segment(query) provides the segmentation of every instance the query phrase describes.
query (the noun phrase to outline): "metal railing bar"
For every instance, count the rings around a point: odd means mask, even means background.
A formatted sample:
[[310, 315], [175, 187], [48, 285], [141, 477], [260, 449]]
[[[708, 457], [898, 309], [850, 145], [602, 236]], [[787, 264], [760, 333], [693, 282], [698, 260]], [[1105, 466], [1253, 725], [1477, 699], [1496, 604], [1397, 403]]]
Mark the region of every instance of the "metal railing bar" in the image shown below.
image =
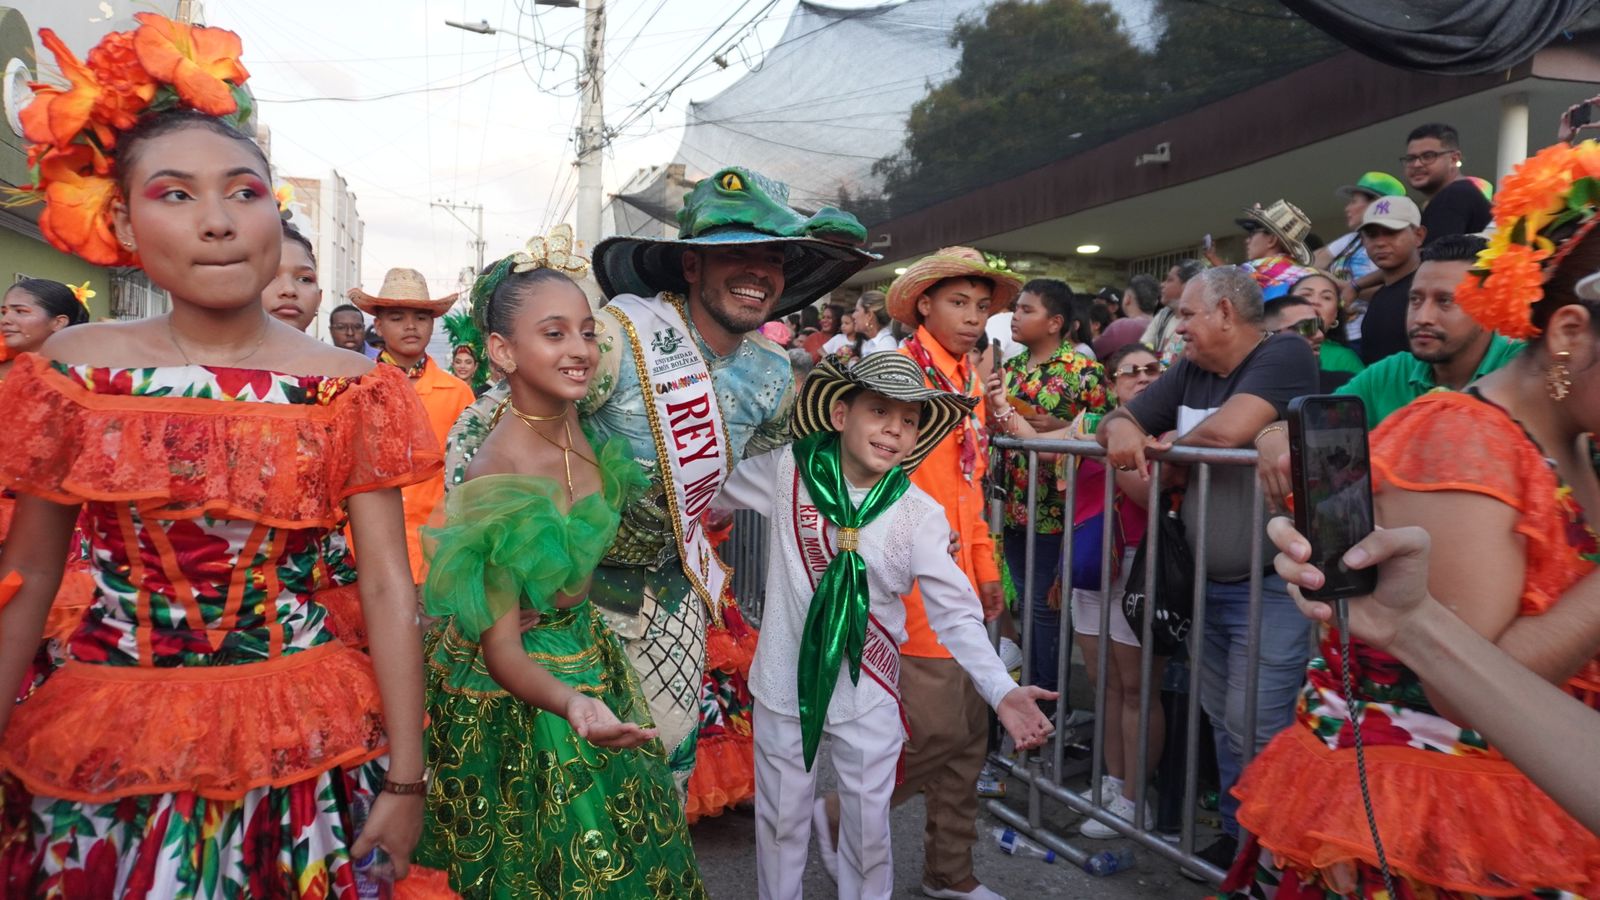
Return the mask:
[[[1073, 562], [1073, 547], [1069, 527], [1071, 511], [1075, 509], [1078, 481], [1078, 465], [1064, 465], [1065, 485], [1063, 528], [1063, 546], [1058, 573], [1058, 582], [1061, 586], [1060, 606], [1058, 626], [1057, 683], [1058, 695], [1055, 712], [1055, 737], [1051, 771], [1057, 779], [1061, 778], [1065, 763], [1066, 725], [1068, 717], [1071, 659], [1077, 623], [1072, 620], [1070, 597], [1070, 578]], [[1098, 747], [1103, 739], [1103, 698], [1097, 697], [1093, 744]], [[1091, 784], [1098, 784], [1099, 778], [1098, 762], [1091, 760]]]
[[1252, 535], [1251, 546], [1245, 688], [1245, 715], [1240, 763], [1241, 772], [1255, 756], [1256, 730], [1259, 712], [1259, 666], [1261, 653], [1263, 604], [1262, 563], [1263, 554], [1260, 537], [1264, 527], [1264, 515], [1262, 483], [1259, 478], [1253, 478], [1253, 506], [1251, 520]]
[[1198, 512], [1194, 547], [1195, 565], [1191, 627], [1189, 635], [1188, 692], [1186, 708], [1185, 777], [1180, 844], [1183, 853], [1192, 855], [1194, 851], [1198, 783], [1201, 700], [1201, 680], [1199, 676], [1203, 666], [1206, 601], [1206, 541], [1211, 470], [1210, 465], [1203, 464], [1198, 467]]

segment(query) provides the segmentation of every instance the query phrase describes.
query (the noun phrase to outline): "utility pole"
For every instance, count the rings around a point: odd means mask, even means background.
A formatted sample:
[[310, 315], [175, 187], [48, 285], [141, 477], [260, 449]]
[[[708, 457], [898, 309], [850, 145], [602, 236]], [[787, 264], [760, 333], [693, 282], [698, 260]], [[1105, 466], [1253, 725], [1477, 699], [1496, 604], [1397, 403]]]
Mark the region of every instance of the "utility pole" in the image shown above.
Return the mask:
[[601, 236], [602, 183], [601, 170], [601, 156], [605, 141], [603, 117], [603, 47], [605, 28], [604, 0], [585, 0], [584, 81], [582, 85], [582, 108], [577, 150], [578, 182], [576, 209], [576, 236], [587, 253], [592, 253]]
[[[475, 238], [472, 244], [476, 251], [476, 272], [481, 274], [484, 268], [484, 260], [486, 245], [483, 235], [483, 218], [484, 208], [481, 204], [473, 205], [440, 200], [430, 203], [430, 207], [443, 209], [448, 212], [473, 234]], [[475, 227], [456, 213], [458, 210], [477, 213], [477, 223]]]
[[[605, 17], [604, 0], [583, 0], [585, 15], [584, 55], [581, 60], [563, 47], [553, 47], [537, 39], [491, 25], [485, 20], [475, 23], [445, 20], [447, 26], [485, 35], [506, 34], [555, 52], [571, 56], [578, 65], [578, 78], [582, 100], [580, 124], [576, 137], [578, 184], [576, 203], [576, 236], [586, 252], [592, 252], [602, 234], [601, 211], [602, 190], [601, 154], [606, 142], [603, 114], [603, 88]], [[535, 6], [577, 8], [579, 0], [533, 0]]]

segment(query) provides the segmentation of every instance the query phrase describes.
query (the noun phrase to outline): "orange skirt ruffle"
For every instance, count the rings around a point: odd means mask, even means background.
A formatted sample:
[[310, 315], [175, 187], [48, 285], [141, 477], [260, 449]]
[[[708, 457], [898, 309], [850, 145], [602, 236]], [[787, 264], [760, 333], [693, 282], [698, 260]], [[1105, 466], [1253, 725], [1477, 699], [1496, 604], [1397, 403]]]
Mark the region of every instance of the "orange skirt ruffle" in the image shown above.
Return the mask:
[[412, 864], [406, 877], [394, 883], [394, 900], [460, 900], [460, 895], [450, 888], [448, 874], [444, 871]]
[[15, 707], [0, 743], [0, 763], [36, 795], [103, 804], [127, 796], [189, 791], [211, 799], [237, 799], [256, 787], [289, 785], [336, 767], [352, 767], [383, 755], [387, 747], [376, 680], [368, 658], [340, 643], [333, 642], [271, 661], [228, 666], [164, 668], [127, 667], [68, 662], [50, 676], [28, 700]]
[[750, 735], [729, 734], [699, 741], [696, 748], [696, 762], [688, 782], [685, 809], [687, 821], [691, 825], [703, 817], [713, 817], [754, 796], [753, 743]]
[[357, 583], [316, 591], [313, 600], [324, 608], [328, 614], [327, 623], [329, 630], [345, 644], [356, 649], [364, 650], [368, 645], [368, 635], [366, 630], [359, 589]]
[[[1366, 748], [1368, 783], [1379, 830], [1392, 870], [1439, 888], [1490, 896], [1520, 896], [1535, 888], [1559, 889], [1589, 896], [1600, 886], [1600, 836], [1590, 833], [1505, 759], [1456, 756], [1391, 745]], [[1354, 750], [1331, 750], [1304, 726], [1296, 725], [1278, 735], [1245, 771], [1233, 793], [1241, 800], [1237, 821], [1277, 857], [1280, 866], [1305, 871], [1326, 869], [1341, 861], [1360, 860], [1376, 867], [1377, 861], [1362, 801]]]

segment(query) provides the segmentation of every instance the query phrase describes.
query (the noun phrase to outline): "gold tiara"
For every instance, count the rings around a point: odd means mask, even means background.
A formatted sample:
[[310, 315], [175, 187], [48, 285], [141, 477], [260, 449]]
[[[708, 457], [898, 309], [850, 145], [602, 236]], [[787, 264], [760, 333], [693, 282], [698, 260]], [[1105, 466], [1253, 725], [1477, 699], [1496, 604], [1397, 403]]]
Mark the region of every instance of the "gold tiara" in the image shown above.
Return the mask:
[[590, 260], [576, 252], [573, 231], [569, 225], [562, 223], [555, 226], [547, 236], [534, 236], [527, 243], [524, 250], [520, 250], [511, 255], [514, 273], [521, 273], [540, 268], [549, 268], [563, 273], [575, 280], [581, 280], [589, 273]]

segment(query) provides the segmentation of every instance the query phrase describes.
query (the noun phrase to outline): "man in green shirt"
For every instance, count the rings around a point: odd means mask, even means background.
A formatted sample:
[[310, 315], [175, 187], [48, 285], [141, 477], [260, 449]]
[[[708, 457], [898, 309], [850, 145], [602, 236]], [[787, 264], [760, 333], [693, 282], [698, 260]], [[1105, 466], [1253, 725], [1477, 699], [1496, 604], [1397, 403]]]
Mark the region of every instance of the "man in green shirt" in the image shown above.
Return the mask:
[[1458, 391], [1480, 377], [1505, 365], [1521, 351], [1524, 345], [1482, 327], [1454, 303], [1454, 290], [1487, 242], [1476, 235], [1448, 235], [1422, 249], [1422, 261], [1410, 288], [1406, 324], [1410, 353], [1392, 355], [1367, 368], [1334, 392], [1361, 397], [1366, 406], [1368, 429], [1376, 428], [1387, 416], [1423, 394], [1440, 387]]
[[[1364, 402], [1369, 430], [1376, 428], [1384, 419], [1413, 400], [1435, 389], [1461, 390], [1475, 380], [1506, 365], [1525, 348], [1523, 342], [1510, 340], [1483, 327], [1454, 303], [1454, 291], [1487, 243], [1477, 235], [1448, 235], [1424, 247], [1409, 291], [1406, 327], [1410, 352], [1388, 356], [1360, 372], [1333, 393], [1359, 396]], [[1262, 460], [1257, 470], [1270, 503], [1277, 509], [1286, 509], [1283, 498], [1291, 488], [1285, 471], [1276, 464], [1289, 450], [1286, 429], [1269, 426], [1256, 435], [1255, 446]]]

